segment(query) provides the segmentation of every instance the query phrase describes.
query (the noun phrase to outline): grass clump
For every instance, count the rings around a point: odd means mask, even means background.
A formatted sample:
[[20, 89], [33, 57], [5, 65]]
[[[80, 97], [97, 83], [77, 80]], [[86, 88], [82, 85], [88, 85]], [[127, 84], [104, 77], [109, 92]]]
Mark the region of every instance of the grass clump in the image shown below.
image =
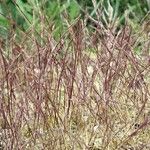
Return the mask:
[[128, 22], [123, 26], [119, 27], [111, 22], [107, 22], [107, 25], [103, 26], [103, 22], [99, 22], [92, 18], [88, 18], [94, 23], [87, 27], [87, 19], [78, 18], [71, 24], [66, 14], [64, 14], [64, 24], [66, 31], [56, 38], [53, 33], [55, 31], [52, 25], [48, 24], [46, 18], [41, 16], [41, 30], [37, 31], [32, 27], [25, 32], [18, 31], [18, 34], [12, 29], [9, 39], [2, 39], [0, 43], [0, 62], [1, 66], [0, 71], [0, 103], [1, 145], [6, 149], [24, 149], [28, 150], [33, 149], [61, 150], [70, 149], [80, 150], [84, 149], [93, 150], [149, 149], [150, 145], [149, 127], [150, 119], [149, 111], [150, 105], [149, 101], [150, 97], [150, 69], [149, 40], [149, 34], [142, 29], [140, 36]]

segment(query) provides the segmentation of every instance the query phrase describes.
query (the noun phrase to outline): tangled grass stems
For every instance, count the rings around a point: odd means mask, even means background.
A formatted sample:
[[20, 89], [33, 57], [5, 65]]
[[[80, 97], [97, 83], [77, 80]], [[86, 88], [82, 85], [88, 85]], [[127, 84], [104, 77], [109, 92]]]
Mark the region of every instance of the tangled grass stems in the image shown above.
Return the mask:
[[[131, 27], [127, 25], [117, 32], [108, 28], [104, 30], [98, 27], [93, 27], [94, 31], [87, 28], [83, 20], [77, 19], [73, 25], [68, 22], [68, 28], [67, 33], [63, 34], [58, 41], [53, 38], [53, 30], [48, 30], [48, 27], [44, 27], [44, 21], [42, 20], [43, 27], [40, 34], [41, 40], [35, 33], [33, 28], [30, 32], [22, 33], [22, 38], [18, 40], [14, 34], [9, 41], [7, 46], [2, 40], [0, 47], [0, 100], [1, 145], [6, 149], [48, 149], [46, 150], [54, 149], [58, 150], [62, 149], [100, 149], [104, 150], [111, 149], [117, 150], [129, 148], [136, 149], [149, 148], [150, 133], [149, 126], [150, 120], [149, 116], [150, 82], [150, 65], [149, 55], [136, 54], [135, 50], [138, 46], [137, 42], [140, 42], [139, 37], [133, 32]], [[141, 43], [142, 50], [145, 46], [146, 42]]]

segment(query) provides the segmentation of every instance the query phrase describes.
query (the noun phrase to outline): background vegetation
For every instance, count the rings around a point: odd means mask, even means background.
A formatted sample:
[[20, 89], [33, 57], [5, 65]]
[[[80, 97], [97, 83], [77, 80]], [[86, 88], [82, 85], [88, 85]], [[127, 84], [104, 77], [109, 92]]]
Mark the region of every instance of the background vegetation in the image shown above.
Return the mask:
[[[119, 23], [123, 23], [126, 16], [124, 15], [128, 15], [130, 19], [132, 19], [133, 22], [138, 24], [142, 19], [146, 16], [150, 9], [150, 1], [148, 0], [123, 0], [125, 1], [119, 0], [98, 0], [100, 1], [92, 0], [85, 0], [81, 1], [71, 0], [41, 0], [43, 1], [37, 0], [16, 0], [18, 1], [10, 0], [1, 0], [0, 5], [0, 20], [1, 36], [5, 37], [6, 39], [9, 33], [10, 27], [15, 26], [15, 25], [22, 30], [26, 30], [33, 26], [38, 30], [41, 27], [38, 27], [40, 19], [39, 16], [43, 15], [47, 18], [47, 22], [52, 24], [53, 22], [55, 25], [56, 34], [60, 34], [61, 31], [64, 26], [63, 23], [63, 16], [62, 16], [66, 11], [70, 20], [74, 20], [79, 14], [81, 14], [83, 19], [87, 13], [92, 17], [97, 18], [98, 16], [98, 18], [102, 17], [104, 21], [107, 17], [108, 20], [108, 15], [112, 16], [111, 20], [112, 19], [120, 18], [119, 19]], [[103, 14], [98, 14], [96, 13], [97, 9], [99, 9], [99, 13], [103, 10]]]

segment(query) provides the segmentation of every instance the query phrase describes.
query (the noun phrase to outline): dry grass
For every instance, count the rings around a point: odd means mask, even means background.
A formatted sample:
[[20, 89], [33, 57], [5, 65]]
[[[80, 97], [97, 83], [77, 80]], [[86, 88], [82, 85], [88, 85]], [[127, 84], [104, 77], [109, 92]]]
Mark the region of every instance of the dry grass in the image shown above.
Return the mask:
[[[150, 149], [150, 101], [150, 71], [149, 40], [147, 35], [142, 32], [142, 37], [132, 31], [131, 26], [122, 27], [116, 34], [116, 31], [108, 28], [104, 29], [98, 26], [92, 31], [85, 27], [85, 23], [79, 19], [72, 25], [66, 20], [68, 27], [67, 32], [62, 35], [59, 40], [54, 40], [52, 35], [53, 31], [49, 28], [42, 28], [40, 34], [36, 34], [33, 29], [24, 33], [20, 32], [18, 36], [12, 31], [12, 35], [8, 41], [1, 41], [0, 50], [0, 101], [1, 145], [1, 149], [16, 150], [49, 150], [53, 149], [58, 150], [138, 150], [145, 150]], [[141, 53], [137, 54], [135, 51], [136, 48], [141, 48]]]

